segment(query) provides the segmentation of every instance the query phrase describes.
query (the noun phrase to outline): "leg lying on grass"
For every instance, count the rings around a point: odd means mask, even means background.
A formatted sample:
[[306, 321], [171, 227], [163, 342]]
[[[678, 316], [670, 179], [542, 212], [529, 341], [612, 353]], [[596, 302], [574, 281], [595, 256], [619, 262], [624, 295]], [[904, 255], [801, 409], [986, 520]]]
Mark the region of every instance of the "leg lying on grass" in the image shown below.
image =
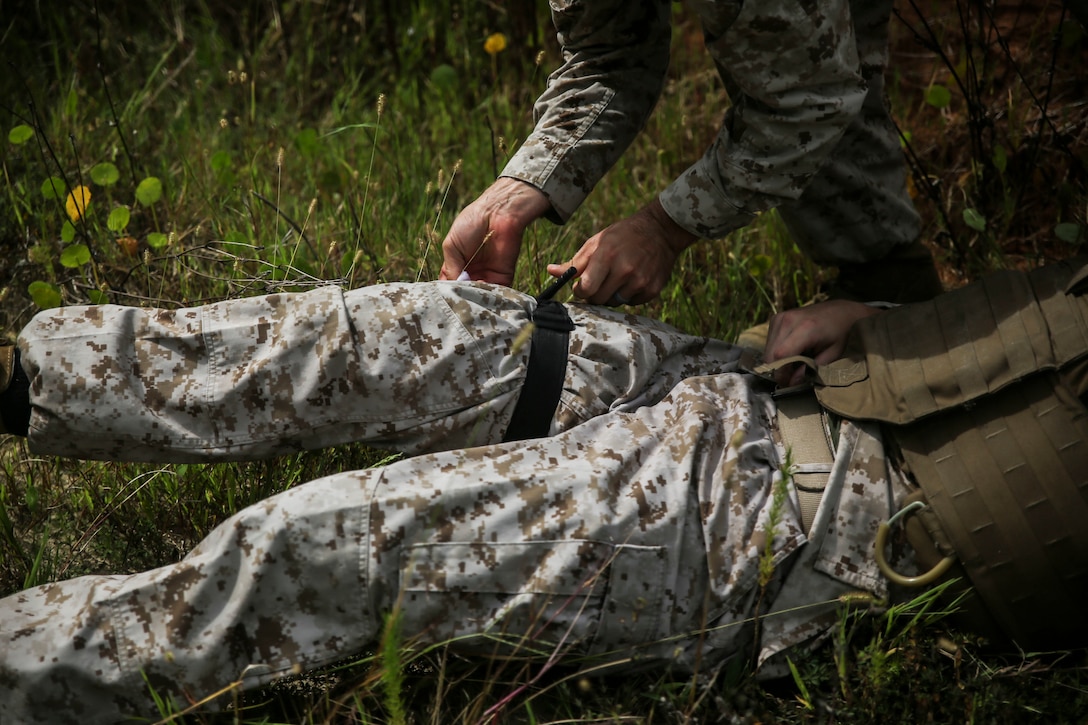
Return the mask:
[[132, 576], [89, 576], [25, 591], [0, 601], [1, 720], [16, 722], [115, 722], [123, 714], [151, 715], [148, 687], [182, 705], [211, 695], [238, 679], [247, 687], [359, 653], [376, 641], [384, 616], [399, 604], [405, 637], [430, 643], [456, 639], [463, 651], [541, 656], [556, 649], [617, 660], [633, 658], [691, 668], [699, 657], [708, 665], [734, 654], [752, 636], [751, 617], [759, 594], [759, 556], [769, 550], [768, 562], [778, 566], [804, 541], [795, 515], [787, 504], [772, 520], [777, 453], [771, 439], [767, 396], [754, 395], [739, 374], [684, 380], [656, 406], [602, 416], [552, 438], [423, 455], [379, 469], [342, 473], [303, 485], [248, 508], [220, 526], [180, 563]]
[[[300, 294], [278, 294], [173, 311], [106, 306], [64, 308], [40, 313], [21, 334], [22, 364], [34, 380], [30, 441], [34, 452], [94, 459], [167, 461], [243, 459], [357, 441], [414, 453], [501, 441], [524, 379], [530, 345], [515, 343], [528, 324], [534, 298], [503, 288], [470, 283], [387, 284], [345, 292], [332, 286]], [[564, 388], [551, 430], [556, 433], [606, 411], [629, 409], [656, 401], [681, 378], [735, 369], [737, 349], [719, 341], [689, 336], [654, 321], [600, 308], [571, 306], [573, 322]]]
[[[0, 721], [114, 722], [127, 713], [152, 714], [147, 687], [182, 704], [210, 698], [235, 681], [246, 687], [358, 653], [376, 641], [385, 614], [399, 610], [405, 638], [487, 653], [542, 655], [557, 651], [599, 656], [606, 662], [710, 666], [754, 650], [760, 667], [774, 667], [781, 654], [833, 627], [840, 595], [859, 590], [886, 599], [889, 578], [906, 581], [873, 556], [877, 530], [908, 496], [925, 495], [936, 512], [991, 516], [994, 526], [968, 527], [940, 515], [892, 555], [921, 554], [949, 536], [996, 624], [1019, 646], [1088, 640], [1080, 605], [1088, 570], [1088, 487], [1087, 419], [1088, 301], [1082, 296], [1088, 269], [1066, 266], [1029, 275], [1006, 274], [928, 304], [876, 314], [865, 306], [810, 307], [772, 321], [769, 350], [803, 352], [812, 340], [847, 357], [818, 367], [815, 396], [830, 410], [858, 410], [825, 428], [820, 410], [813, 436], [789, 433], [786, 397], [776, 402], [764, 380], [738, 372], [697, 373], [734, 364], [732, 347], [686, 336], [638, 318], [582, 309], [567, 365], [566, 392], [550, 438], [426, 454], [380, 469], [331, 475], [254, 505], [221, 525], [182, 562], [133, 576], [94, 576], [38, 587], [0, 600]], [[72, 453], [137, 457], [233, 457], [349, 439], [323, 409], [347, 395], [345, 426], [357, 435], [410, 448], [441, 448], [443, 434], [460, 443], [479, 424], [487, 441], [501, 438], [506, 407], [488, 386], [513, 367], [525, 298], [488, 287], [422, 286], [447, 298], [443, 307], [414, 306], [372, 329], [362, 323], [339, 334], [294, 334], [342, 314], [292, 295], [292, 314], [259, 312], [280, 305], [277, 296], [186, 311], [194, 336], [149, 333], [151, 319], [176, 327], [177, 313], [130, 313], [112, 307], [45, 314], [33, 322], [20, 342], [30, 380], [31, 442]], [[813, 518], [802, 523], [796, 479], [825, 470], [827, 478]], [[442, 342], [427, 330], [472, 327], [471, 313], [503, 332]], [[826, 468], [794, 456], [826, 441], [838, 439]], [[1007, 536], [1014, 545], [972, 555], [980, 537]], [[388, 350], [355, 343], [403, 326]], [[457, 362], [484, 378], [483, 387], [452, 374]], [[513, 303], [466, 306], [468, 297], [496, 295]], [[86, 442], [92, 424], [105, 427], [104, 443]], [[919, 478], [919, 490], [904, 472], [900, 451]], [[975, 368], [963, 368], [965, 349], [977, 355]], [[382, 352], [394, 358], [395, 376], [382, 366]], [[930, 379], [922, 386], [914, 372], [923, 364]], [[885, 455], [885, 436], [893, 436], [895, 455]], [[968, 372], [976, 385], [954, 387]], [[484, 345], [495, 357], [466, 352]], [[578, 408], [585, 422], [562, 416]], [[132, 324], [99, 323], [113, 315]], [[362, 307], [343, 319], [366, 319]]]

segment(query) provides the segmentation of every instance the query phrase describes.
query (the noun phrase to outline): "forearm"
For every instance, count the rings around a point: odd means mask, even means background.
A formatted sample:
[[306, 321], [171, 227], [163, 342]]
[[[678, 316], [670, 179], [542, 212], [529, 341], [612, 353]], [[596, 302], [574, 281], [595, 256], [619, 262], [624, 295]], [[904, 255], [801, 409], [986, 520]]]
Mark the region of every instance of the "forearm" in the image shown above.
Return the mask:
[[553, 9], [553, 17], [565, 62], [550, 78], [534, 109], [536, 127], [502, 172], [502, 176], [520, 179], [545, 192], [551, 204], [553, 221], [566, 221], [642, 129], [659, 96], [669, 61], [670, 4], [659, 0], [624, 2], [613, 0], [589, 0], [577, 8]]

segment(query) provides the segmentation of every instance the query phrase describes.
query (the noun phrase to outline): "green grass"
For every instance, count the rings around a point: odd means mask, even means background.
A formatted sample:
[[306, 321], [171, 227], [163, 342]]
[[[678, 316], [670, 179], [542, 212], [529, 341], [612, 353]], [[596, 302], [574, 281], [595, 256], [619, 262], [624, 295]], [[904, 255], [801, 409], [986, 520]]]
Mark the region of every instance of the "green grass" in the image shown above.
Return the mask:
[[[540, 7], [445, 1], [423, 5], [276, 3], [227, 6], [196, 1], [157, 10], [114, 8], [97, 22], [85, 5], [32, 9], [0, 21], [0, 55], [11, 64], [0, 77], [0, 131], [30, 125], [32, 138], [0, 145], [0, 331], [13, 337], [44, 300], [174, 306], [333, 282], [350, 286], [437, 277], [441, 239], [458, 210], [484, 189], [531, 128], [531, 104], [558, 58]], [[1084, 653], [1034, 654], [1011, 660], [987, 656], [971, 638], [938, 622], [876, 611], [847, 614], [833, 643], [794, 658], [798, 683], [766, 689], [739, 667], [696, 678], [599, 673], [595, 662], [562, 662], [542, 673], [540, 661], [470, 661], [443, 647], [417, 650], [390, 631], [382, 647], [298, 683], [284, 683], [238, 700], [240, 722], [477, 722], [496, 703], [509, 699], [502, 718], [527, 722], [901, 722], [1082, 721], [1088, 706]], [[976, 8], [967, 44], [957, 14], [967, 3], [901, 4], [889, 88], [895, 116], [910, 138], [918, 204], [947, 284], [957, 284], [995, 266], [1028, 266], [1081, 251], [1086, 234], [1084, 66], [1088, 48], [1080, 29], [1027, 2], [999, 37]], [[16, 439], [0, 441], [0, 594], [83, 573], [135, 571], [177, 560], [222, 519], [252, 502], [329, 472], [380, 464], [385, 455], [359, 446], [296, 454], [261, 463], [151, 466], [36, 458]], [[690, 21], [680, 9], [666, 94], [645, 133], [566, 227], [534, 224], [527, 236], [515, 286], [533, 292], [546, 283], [544, 263], [569, 258], [585, 238], [639, 207], [699, 155], [718, 127], [726, 99]], [[774, 214], [765, 214], [751, 227], [684, 253], [662, 298], [640, 310], [691, 332], [727, 338], [777, 309], [811, 300], [831, 273], [803, 259]], [[74, 225], [61, 198], [47, 198], [42, 185], [55, 176], [66, 189], [89, 186], [92, 203]], [[511, 45], [493, 60], [482, 50], [485, 37], [496, 30], [508, 33]], [[137, 191], [148, 177], [161, 180], [160, 199]], [[929, 92], [936, 84], [951, 89], [946, 102]]]

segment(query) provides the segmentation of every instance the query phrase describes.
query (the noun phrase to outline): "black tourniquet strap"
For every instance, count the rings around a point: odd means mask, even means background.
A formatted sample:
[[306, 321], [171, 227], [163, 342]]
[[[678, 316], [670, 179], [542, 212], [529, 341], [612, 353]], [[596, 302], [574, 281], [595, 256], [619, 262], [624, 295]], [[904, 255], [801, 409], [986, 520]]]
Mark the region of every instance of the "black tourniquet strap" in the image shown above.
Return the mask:
[[562, 391], [568, 357], [569, 332], [575, 328], [562, 303], [554, 300], [542, 300], [531, 317], [534, 326], [526, 377], [503, 441], [516, 441], [547, 436]]

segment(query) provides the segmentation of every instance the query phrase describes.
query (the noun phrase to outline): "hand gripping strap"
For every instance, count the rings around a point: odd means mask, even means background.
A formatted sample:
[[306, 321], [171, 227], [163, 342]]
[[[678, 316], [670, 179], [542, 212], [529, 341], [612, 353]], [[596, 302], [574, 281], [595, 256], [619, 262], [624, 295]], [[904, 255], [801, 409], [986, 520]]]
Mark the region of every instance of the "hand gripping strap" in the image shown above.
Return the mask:
[[504, 442], [538, 438], [547, 436], [563, 387], [568, 357], [569, 332], [575, 328], [563, 305], [555, 300], [544, 300], [538, 304], [531, 318], [534, 326], [526, 377], [504, 438]]

